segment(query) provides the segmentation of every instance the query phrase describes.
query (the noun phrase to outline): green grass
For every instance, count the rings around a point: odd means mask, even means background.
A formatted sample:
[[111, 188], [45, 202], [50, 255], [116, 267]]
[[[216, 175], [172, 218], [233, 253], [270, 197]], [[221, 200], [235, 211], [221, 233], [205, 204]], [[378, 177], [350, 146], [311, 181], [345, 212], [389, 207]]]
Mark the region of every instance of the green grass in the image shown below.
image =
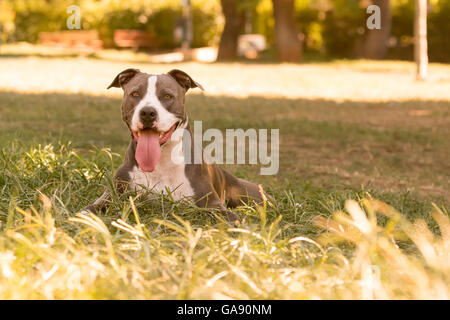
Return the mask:
[[[120, 92], [104, 90], [116, 72], [131, 65], [124, 63], [82, 59], [0, 58], [0, 103], [0, 275], [0, 298], [76, 299], [81, 298], [105, 299], [230, 298], [280, 299], [345, 298], [450, 298], [449, 225], [448, 221], [450, 130], [448, 66], [431, 65], [434, 77], [427, 83], [414, 83], [405, 79], [412, 66], [404, 63], [340, 62], [307, 65], [231, 64], [138, 65], [143, 71], [162, 72], [174, 67], [186, 70], [208, 89], [205, 94], [190, 94], [186, 101], [190, 121], [203, 119], [203, 128], [280, 128], [280, 172], [275, 176], [258, 176], [259, 166], [226, 166], [234, 174], [262, 184], [278, 201], [263, 208], [239, 208], [235, 210], [245, 221], [239, 229], [233, 229], [209, 211], [184, 202], [173, 202], [167, 197], [149, 201], [130, 193], [115, 197], [108, 211], [97, 216], [74, 218], [77, 212], [111, 186], [112, 174], [120, 163], [129, 138], [127, 129], [120, 119]], [[349, 199], [356, 199], [366, 212], [364, 216]], [[380, 279], [369, 276], [374, 265], [380, 272]], [[376, 198], [397, 209], [401, 214], [378, 202]]]
[[[92, 199], [95, 193], [110, 186], [110, 171], [114, 156], [107, 150], [99, 150], [84, 159], [68, 146], [27, 148], [16, 144], [1, 154], [2, 172], [2, 209], [0, 244], [0, 297], [4, 299], [234, 299], [364, 299], [379, 298], [412, 299], [448, 299], [450, 223], [447, 212], [434, 208], [434, 225], [441, 228], [433, 233], [427, 223], [433, 220], [428, 216], [411, 224], [406, 216], [360, 192], [326, 192], [319, 190], [280, 191], [276, 193], [277, 203], [255, 208], [240, 208], [236, 210], [244, 220], [242, 227], [233, 228], [209, 211], [197, 208], [189, 203], [172, 201], [167, 197], [149, 201], [130, 193], [114, 198], [111, 207], [106, 213], [96, 216], [74, 215], [76, 208]], [[429, 212], [421, 204], [404, 198], [394, 200], [415, 212]], [[343, 199], [363, 197], [361, 201], [367, 213], [362, 212], [356, 201], [345, 201], [345, 209], [350, 215], [344, 212]]]

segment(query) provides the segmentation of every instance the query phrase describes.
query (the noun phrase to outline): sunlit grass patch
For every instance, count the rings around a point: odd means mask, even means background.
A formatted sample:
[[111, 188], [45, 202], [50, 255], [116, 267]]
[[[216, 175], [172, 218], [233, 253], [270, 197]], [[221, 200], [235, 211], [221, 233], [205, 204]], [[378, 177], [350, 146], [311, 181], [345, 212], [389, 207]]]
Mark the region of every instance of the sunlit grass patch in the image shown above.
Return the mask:
[[267, 203], [260, 207], [243, 207], [236, 210], [244, 220], [240, 227], [232, 227], [207, 210], [198, 208], [187, 202], [172, 202], [170, 196], [149, 200], [132, 193], [113, 197], [110, 210], [99, 215], [84, 215], [76, 213], [106, 188], [110, 188], [110, 173], [115, 155], [106, 149], [93, 151], [89, 157], [82, 157], [69, 145], [50, 145], [27, 148], [14, 145], [1, 153], [0, 252], [0, 299], [221, 299], [225, 298], [244, 299], [448, 299], [450, 295], [450, 222], [446, 209], [434, 206], [431, 214], [423, 213], [426, 218], [413, 221], [390, 206], [365, 194], [347, 194], [357, 200], [346, 201], [344, 206], [340, 199], [317, 194], [313, 197], [318, 204], [314, 209], [289, 191], [276, 193], [277, 203]]
[[155, 74], [165, 73], [174, 68], [181, 69], [190, 75], [205, 88], [204, 94], [215, 96], [230, 96], [243, 98], [252, 96], [295, 99], [304, 98], [314, 100], [322, 99], [340, 102], [352, 101], [379, 102], [417, 100], [440, 101], [448, 101], [450, 94], [450, 85], [449, 66], [444, 64], [430, 64], [429, 78], [427, 82], [416, 82], [414, 75], [414, 64], [410, 62], [388, 61], [332, 61], [321, 63], [287, 64], [263, 63], [244, 63], [240, 62], [208, 64], [193, 62], [169, 63], [144, 63], [141, 58], [129, 61], [111, 61], [103, 59], [92, 59], [84, 57], [30, 57], [17, 55], [2, 57], [0, 52], [0, 90], [22, 93], [81, 93], [99, 96], [103, 95], [119, 97], [121, 93], [119, 89], [105, 90], [118, 73], [127, 68], [137, 68], [144, 72]]

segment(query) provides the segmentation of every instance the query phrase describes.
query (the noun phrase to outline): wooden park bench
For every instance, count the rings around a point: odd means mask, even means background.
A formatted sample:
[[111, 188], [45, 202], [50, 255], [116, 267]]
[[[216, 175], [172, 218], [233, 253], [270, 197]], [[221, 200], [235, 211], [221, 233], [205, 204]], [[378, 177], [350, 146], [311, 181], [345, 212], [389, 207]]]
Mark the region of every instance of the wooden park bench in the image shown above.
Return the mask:
[[139, 30], [116, 30], [114, 33], [114, 42], [117, 47], [122, 48], [131, 48], [135, 49], [142, 48], [152, 48], [156, 47], [156, 39], [151, 33]]
[[50, 32], [43, 32], [39, 33], [39, 39], [41, 44], [51, 46], [56, 46], [65, 48], [78, 49], [102, 49], [103, 43], [99, 37], [98, 31], [94, 30], [66, 30], [68, 31]]

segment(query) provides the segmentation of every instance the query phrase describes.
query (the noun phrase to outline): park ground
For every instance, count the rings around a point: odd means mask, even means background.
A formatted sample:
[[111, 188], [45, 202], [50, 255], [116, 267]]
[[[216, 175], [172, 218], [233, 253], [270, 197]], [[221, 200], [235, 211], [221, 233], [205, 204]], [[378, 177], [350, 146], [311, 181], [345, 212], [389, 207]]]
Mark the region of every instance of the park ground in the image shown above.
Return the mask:
[[[450, 298], [450, 224], [447, 219], [450, 195], [450, 65], [431, 64], [428, 82], [415, 82], [413, 63], [393, 61], [340, 61], [297, 64], [247, 63], [242, 62], [205, 64], [194, 63], [160, 64], [81, 57], [55, 57], [10, 54], [0, 57], [0, 270], [4, 276], [0, 281], [0, 298], [208, 298], [327, 299], [352, 298]], [[186, 107], [190, 120], [203, 120], [203, 128], [257, 128], [280, 129], [280, 170], [276, 176], [259, 176], [259, 166], [244, 165], [226, 166], [235, 175], [260, 183], [278, 201], [265, 207], [235, 209], [244, 221], [239, 228], [230, 227], [209, 212], [166, 198], [151, 202], [129, 194], [114, 198], [111, 208], [98, 216], [76, 217], [76, 212], [111, 187], [111, 175], [121, 162], [129, 137], [120, 115], [121, 89], [105, 90], [117, 73], [130, 66], [149, 73], [163, 73], [175, 68], [184, 70], [205, 88], [204, 92], [193, 90], [186, 97]], [[375, 265], [381, 271], [375, 279], [370, 271]]]

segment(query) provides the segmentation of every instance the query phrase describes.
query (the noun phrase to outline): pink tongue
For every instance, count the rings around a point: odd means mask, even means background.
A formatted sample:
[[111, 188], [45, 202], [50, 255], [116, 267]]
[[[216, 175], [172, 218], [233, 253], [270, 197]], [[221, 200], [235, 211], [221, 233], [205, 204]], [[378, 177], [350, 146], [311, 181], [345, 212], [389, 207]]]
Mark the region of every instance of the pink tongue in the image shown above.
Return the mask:
[[146, 131], [142, 131], [137, 141], [137, 146], [135, 154], [135, 158], [139, 165], [142, 171], [147, 172], [152, 172], [155, 168], [157, 163], [160, 158], [161, 154], [159, 139], [159, 135], [152, 131], [148, 130]]

